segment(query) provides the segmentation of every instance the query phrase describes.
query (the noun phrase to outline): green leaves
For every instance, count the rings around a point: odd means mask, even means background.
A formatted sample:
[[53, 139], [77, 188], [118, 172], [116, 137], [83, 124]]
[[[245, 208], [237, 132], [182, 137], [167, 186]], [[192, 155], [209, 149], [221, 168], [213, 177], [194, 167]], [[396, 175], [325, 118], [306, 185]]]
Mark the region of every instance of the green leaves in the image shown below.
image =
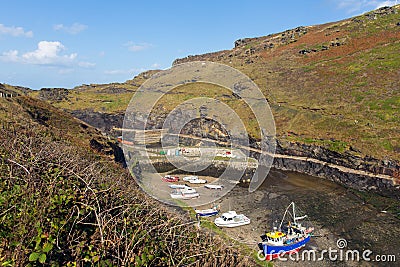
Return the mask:
[[[42, 264], [46, 262], [47, 256], [46, 254], [50, 252], [52, 250], [53, 246], [54, 239], [53, 237], [48, 235], [49, 234], [42, 234], [42, 227], [37, 223], [36, 225], [38, 234], [37, 235], [34, 239], [35, 245], [34, 252], [32, 252], [29, 256], [29, 260], [30, 262], [34, 262], [39, 261], [39, 263], [43, 263]], [[41, 247], [42, 241], [43, 238], [44, 242], [42, 246]]]
[[39, 259], [40, 253], [34, 252], [32, 253], [31, 253], [29, 257], [29, 261], [37, 261]]
[[31, 253], [29, 257], [29, 261], [33, 261], [33, 262], [38, 260], [41, 254], [42, 253], [34, 252], [32, 253]]
[[39, 262], [43, 264], [44, 262], [45, 264], [46, 258], [46, 254], [42, 253], [43, 254], [40, 254], [39, 258]]
[[29, 257], [29, 261], [32, 262], [39, 261], [39, 263], [43, 263], [42, 264], [46, 262], [47, 257], [45, 253], [36, 252], [32, 252], [34, 253], [31, 253]]
[[45, 253], [47, 253], [53, 248], [53, 244], [52, 243], [48, 243], [48, 242], [44, 244], [43, 247], [42, 251]]

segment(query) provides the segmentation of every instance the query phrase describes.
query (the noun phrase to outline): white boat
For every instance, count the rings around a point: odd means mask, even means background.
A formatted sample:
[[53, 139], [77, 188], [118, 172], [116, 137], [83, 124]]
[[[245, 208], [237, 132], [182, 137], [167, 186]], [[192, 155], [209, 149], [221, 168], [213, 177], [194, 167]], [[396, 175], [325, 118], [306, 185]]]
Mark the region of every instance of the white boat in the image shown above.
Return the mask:
[[186, 176], [185, 178], [184, 176], [182, 180], [185, 181], [189, 181], [198, 179], [198, 176]]
[[200, 196], [199, 193], [197, 193], [195, 189], [185, 186], [187, 187], [182, 188], [178, 188], [173, 190], [171, 194], [170, 193], [171, 198], [176, 199], [189, 199], [196, 198]]
[[185, 185], [173, 184], [170, 184], [169, 187], [173, 189], [183, 189], [189, 186]]
[[218, 210], [216, 207], [208, 209], [200, 210], [195, 209], [196, 214], [202, 217], [208, 217], [212, 216], [217, 215], [219, 211]]
[[215, 219], [214, 223], [218, 226], [221, 227], [235, 227], [250, 224], [250, 219], [243, 214], [238, 214], [234, 211], [229, 211], [227, 212], [222, 214], [222, 216]]
[[207, 183], [207, 180], [201, 179], [196, 179], [192, 180], [189, 180], [189, 183], [194, 184], [203, 184]]
[[221, 190], [223, 189], [223, 185], [208, 184], [203, 186], [206, 188], [211, 189], [216, 189]]

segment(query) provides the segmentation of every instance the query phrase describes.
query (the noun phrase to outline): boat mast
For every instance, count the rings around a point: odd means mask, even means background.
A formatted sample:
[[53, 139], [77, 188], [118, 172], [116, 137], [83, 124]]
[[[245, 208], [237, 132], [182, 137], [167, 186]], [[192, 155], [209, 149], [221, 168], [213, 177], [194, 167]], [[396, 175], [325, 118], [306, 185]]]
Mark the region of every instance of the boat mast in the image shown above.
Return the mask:
[[293, 207], [293, 221], [296, 225], [297, 222], [296, 221], [295, 209], [295, 206], [294, 202], [291, 203]]
[[294, 211], [295, 207], [294, 206], [294, 202], [291, 202], [290, 204], [286, 209], [280, 224], [279, 226], [279, 230], [283, 229], [282, 228], [282, 225], [286, 216], [286, 214], [287, 214], [290, 207], [291, 206], [293, 206], [293, 213], [294, 219], [295, 221], [295, 216]]

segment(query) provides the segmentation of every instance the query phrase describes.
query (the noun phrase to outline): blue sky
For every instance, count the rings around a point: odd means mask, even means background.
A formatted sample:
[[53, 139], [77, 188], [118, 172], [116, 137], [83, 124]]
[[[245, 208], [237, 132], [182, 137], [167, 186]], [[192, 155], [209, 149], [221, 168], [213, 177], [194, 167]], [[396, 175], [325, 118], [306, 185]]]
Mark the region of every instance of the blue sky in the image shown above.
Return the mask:
[[42, 0], [30, 1], [13, 0], [1, 2], [0, 31], [0, 83], [25, 86], [35, 89], [46, 87], [60, 87], [71, 88], [80, 84], [123, 82], [148, 69], [165, 69], [170, 67], [173, 60], [177, 58], [232, 48], [235, 40], [240, 38], [263, 36], [299, 26], [305, 26], [340, 20], [386, 5], [394, 5], [396, 1], [361, 0], [245, 1], [211, 1], [207, 0], [197, 1], [95, 1], [91, 0], [47, 1]]

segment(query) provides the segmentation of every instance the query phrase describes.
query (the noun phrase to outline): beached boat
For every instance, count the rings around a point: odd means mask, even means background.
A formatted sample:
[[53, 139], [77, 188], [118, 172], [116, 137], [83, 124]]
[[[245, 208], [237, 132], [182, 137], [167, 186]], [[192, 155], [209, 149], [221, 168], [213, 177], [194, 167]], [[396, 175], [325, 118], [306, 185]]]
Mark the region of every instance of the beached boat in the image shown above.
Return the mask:
[[165, 182], [175, 182], [179, 181], [179, 177], [175, 176], [167, 175], [163, 177], [162, 176], [162, 180]]
[[207, 183], [207, 180], [203, 179], [195, 179], [187, 181], [192, 184], [203, 184]]
[[238, 214], [234, 211], [229, 211], [227, 212], [222, 214], [222, 216], [215, 219], [214, 223], [218, 226], [221, 227], [236, 227], [248, 224], [250, 224], [250, 219], [246, 217], [246, 216], [242, 214]]
[[[259, 245], [259, 248], [262, 250], [266, 260], [271, 260], [279, 257], [285, 254], [292, 254], [297, 252], [306, 245], [306, 243], [310, 241], [314, 227], [308, 227], [304, 226], [298, 221], [305, 219], [307, 215], [296, 217], [295, 208], [295, 204], [292, 202], [286, 209], [281, 222], [278, 229], [275, 226], [273, 231], [269, 232], [262, 236], [261, 235], [262, 241]], [[286, 221], [285, 217], [289, 216], [290, 215], [291, 219]], [[290, 207], [292, 207], [292, 211], [289, 211]]]
[[216, 189], [221, 190], [223, 189], [223, 185], [208, 184], [203, 186], [206, 188], [211, 189]]
[[214, 207], [209, 209], [199, 210], [195, 209], [196, 215], [198, 215], [202, 217], [208, 217], [212, 216], [217, 215], [219, 211], [218, 210], [216, 207]]
[[189, 186], [185, 185], [173, 184], [170, 184], [169, 187], [173, 189], [183, 189]]
[[180, 188], [174, 189], [170, 195], [172, 199], [189, 199], [196, 198], [200, 196], [198, 192], [197, 193], [195, 189], [186, 186], [185, 188]]
[[185, 178], [184, 176], [182, 180], [185, 181], [195, 180], [199, 178], [198, 176], [185, 176]]

